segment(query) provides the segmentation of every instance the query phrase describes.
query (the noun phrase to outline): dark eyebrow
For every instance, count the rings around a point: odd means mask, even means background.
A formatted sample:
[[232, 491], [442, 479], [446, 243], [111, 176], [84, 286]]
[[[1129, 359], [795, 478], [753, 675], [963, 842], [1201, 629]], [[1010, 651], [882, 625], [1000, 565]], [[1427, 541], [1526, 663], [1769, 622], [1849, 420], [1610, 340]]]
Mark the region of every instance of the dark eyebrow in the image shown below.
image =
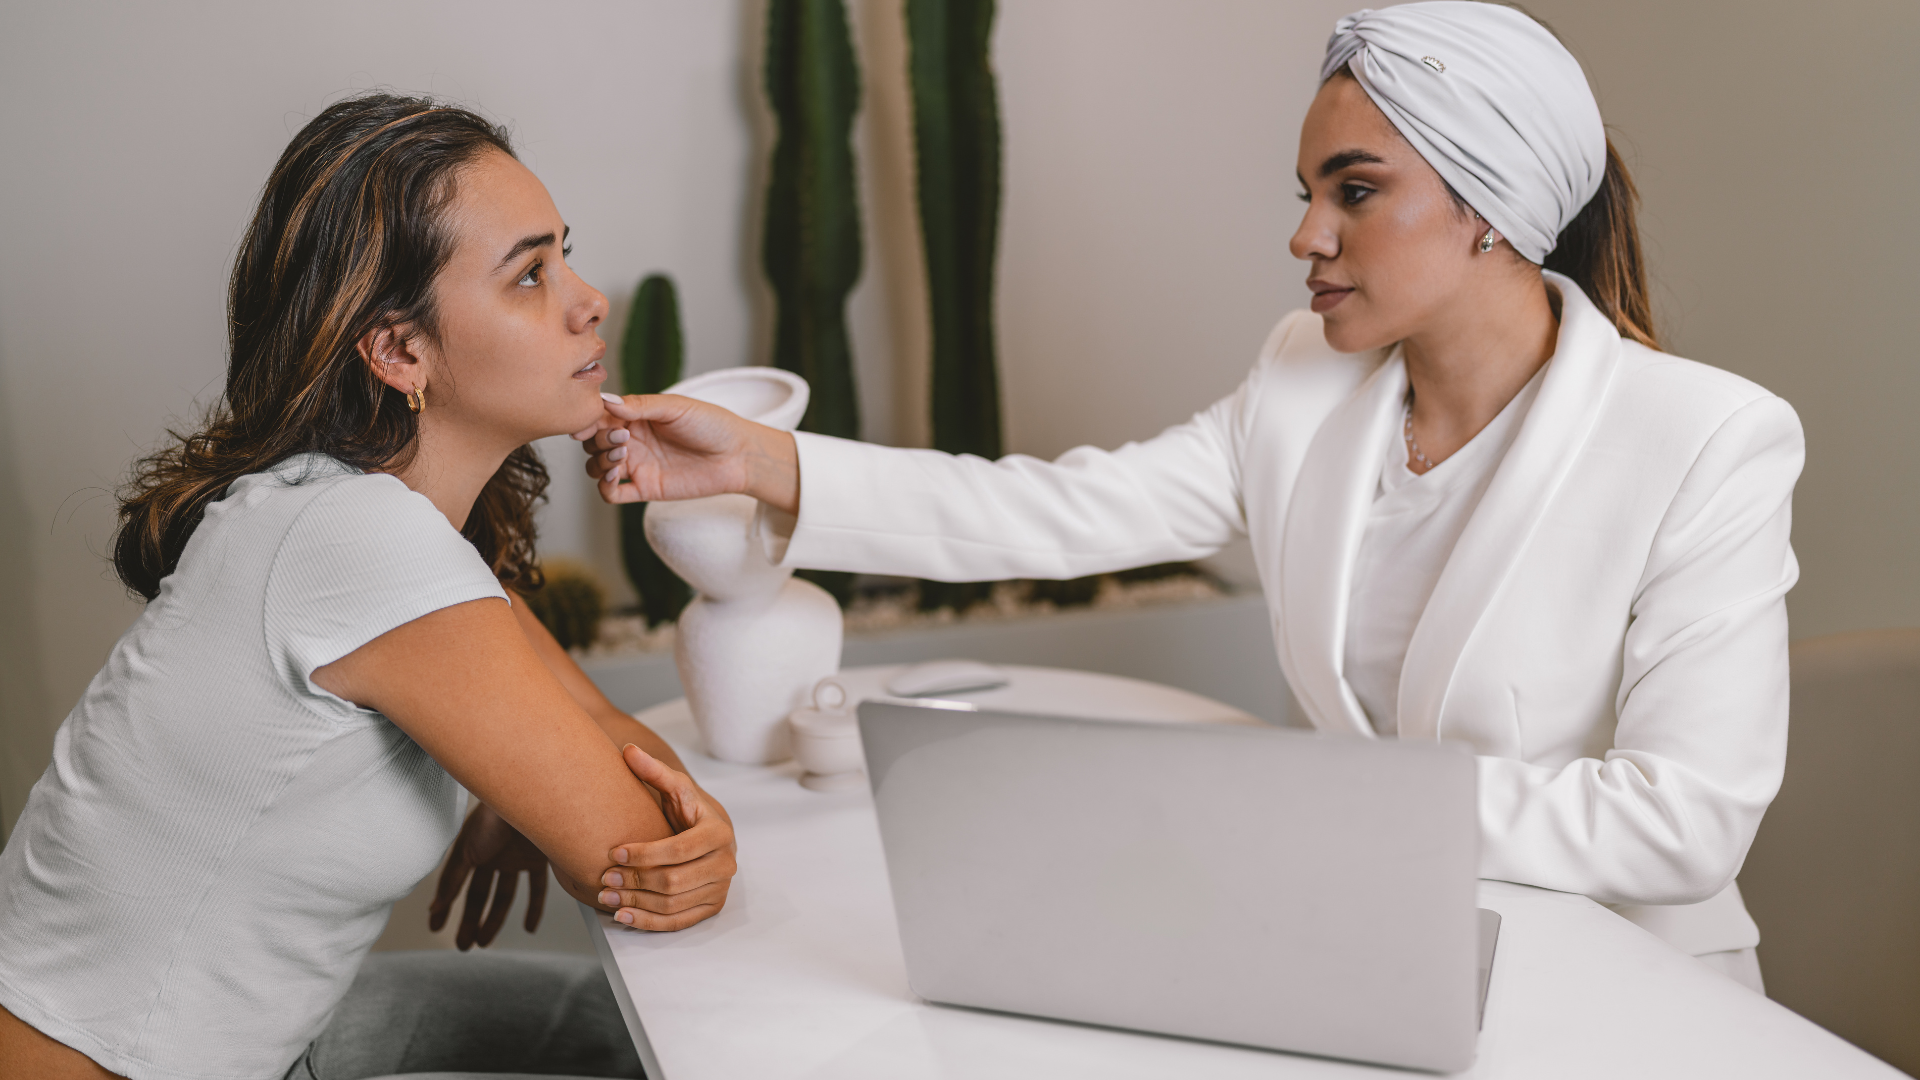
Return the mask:
[[[511, 248], [496, 267], [495, 272], [505, 268], [522, 254], [553, 244], [556, 239], [555, 233], [549, 232], [541, 235], [524, 237]], [[570, 233], [570, 225], [561, 235], [560, 239], [564, 240]]]
[[1372, 153], [1364, 150], [1354, 149], [1340, 152], [1328, 157], [1318, 168], [1318, 178], [1326, 178], [1341, 170], [1356, 164], [1385, 164], [1385, 160]]

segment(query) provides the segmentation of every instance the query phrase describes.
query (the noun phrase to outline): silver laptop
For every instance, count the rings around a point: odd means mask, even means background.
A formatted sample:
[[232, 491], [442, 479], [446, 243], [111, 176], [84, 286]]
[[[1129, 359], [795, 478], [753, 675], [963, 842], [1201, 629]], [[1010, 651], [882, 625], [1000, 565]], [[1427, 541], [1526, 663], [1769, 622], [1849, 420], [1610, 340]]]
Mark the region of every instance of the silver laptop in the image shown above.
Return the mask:
[[1463, 747], [1338, 737], [1267, 727], [1096, 721], [990, 712], [963, 705], [868, 701], [858, 711], [911, 988], [935, 1002], [1405, 1067], [1454, 1072], [1472, 1063], [1498, 918], [1475, 905], [1478, 836], [1475, 761]]

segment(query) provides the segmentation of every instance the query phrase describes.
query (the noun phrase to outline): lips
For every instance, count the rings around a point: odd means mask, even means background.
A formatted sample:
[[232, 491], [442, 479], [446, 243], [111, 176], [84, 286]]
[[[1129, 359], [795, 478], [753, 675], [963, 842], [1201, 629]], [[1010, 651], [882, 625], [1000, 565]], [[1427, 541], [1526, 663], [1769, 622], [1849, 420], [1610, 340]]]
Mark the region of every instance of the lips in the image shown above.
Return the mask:
[[609, 374], [600, 364], [607, 351], [607, 344], [603, 341], [596, 341], [596, 345], [585, 365], [572, 374], [572, 378], [580, 380], [593, 381], [604, 380]]
[[1321, 279], [1309, 279], [1307, 284], [1313, 295], [1310, 309], [1317, 313], [1324, 313], [1334, 308], [1355, 291], [1353, 287], [1341, 285]]

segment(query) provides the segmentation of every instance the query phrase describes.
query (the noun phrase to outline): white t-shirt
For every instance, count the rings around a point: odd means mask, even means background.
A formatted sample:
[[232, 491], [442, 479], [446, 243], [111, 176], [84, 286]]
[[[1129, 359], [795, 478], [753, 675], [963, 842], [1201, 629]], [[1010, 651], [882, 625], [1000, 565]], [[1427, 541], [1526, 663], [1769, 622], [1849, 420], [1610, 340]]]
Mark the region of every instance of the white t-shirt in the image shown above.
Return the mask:
[[1539, 373], [1466, 445], [1422, 475], [1409, 470], [1402, 428], [1396, 424], [1356, 561], [1344, 649], [1344, 675], [1378, 734], [1396, 736], [1401, 675], [1410, 641], [1451, 553], [1510, 446], [1537, 393], [1543, 374]]
[[0, 859], [0, 1004], [25, 1022], [133, 1080], [278, 1079], [322, 1027], [386, 922], [392, 904], [431, 872], [457, 831], [463, 800], [456, 782], [391, 722], [313, 686], [310, 673], [396, 626], [455, 603], [506, 595], [477, 552], [427, 499], [389, 475], [363, 474], [321, 455], [305, 455], [237, 481], [206, 513], [158, 595], [121, 639], [57, 733], [52, 763], [36, 785]]

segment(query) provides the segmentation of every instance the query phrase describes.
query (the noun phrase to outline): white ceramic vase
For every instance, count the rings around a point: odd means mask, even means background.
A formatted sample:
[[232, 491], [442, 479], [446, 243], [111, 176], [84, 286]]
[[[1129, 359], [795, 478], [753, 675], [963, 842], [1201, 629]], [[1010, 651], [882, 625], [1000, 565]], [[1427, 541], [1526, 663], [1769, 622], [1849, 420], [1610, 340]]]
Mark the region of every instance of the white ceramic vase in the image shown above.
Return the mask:
[[[786, 760], [793, 753], [786, 714], [808, 703], [815, 683], [839, 670], [844, 623], [838, 605], [826, 591], [769, 562], [758, 539], [751, 534], [758, 503], [746, 495], [722, 495], [702, 499], [649, 503], [643, 525], [654, 550], [697, 594], [678, 619], [675, 654], [682, 687], [709, 755], [732, 763], [765, 764]], [[720, 405], [743, 417], [782, 430], [793, 430], [806, 409], [809, 388], [802, 378], [775, 367], [744, 367], [717, 371], [681, 382], [665, 391]]]

